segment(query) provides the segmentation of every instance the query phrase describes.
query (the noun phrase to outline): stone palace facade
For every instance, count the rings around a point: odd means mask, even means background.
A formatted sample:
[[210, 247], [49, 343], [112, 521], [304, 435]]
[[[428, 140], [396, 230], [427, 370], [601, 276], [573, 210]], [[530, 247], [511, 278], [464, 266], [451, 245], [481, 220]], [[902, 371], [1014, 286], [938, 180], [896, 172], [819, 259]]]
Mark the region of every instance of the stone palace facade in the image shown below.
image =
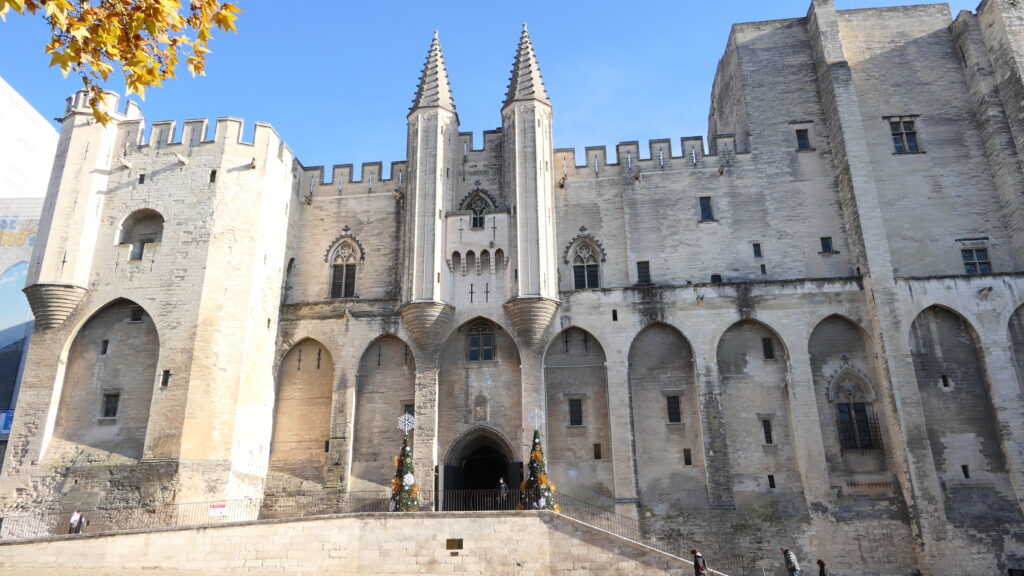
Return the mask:
[[843, 574], [1020, 574], [1024, 566], [1024, 149], [1024, 7], [1014, 0], [989, 0], [952, 18], [946, 4], [837, 11], [831, 0], [813, 0], [806, 17], [734, 25], [711, 92], [708, 136], [618, 143], [612, 162], [605, 147], [588, 147], [584, 156], [552, 147], [553, 113], [527, 29], [522, 30], [499, 128], [475, 138], [460, 127], [439, 42], [433, 38], [408, 119], [407, 160], [392, 163], [387, 179], [380, 163], [330, 168], [303, 166], [270, 125], [257, 123], [250, 142], [236, 118], [150, 123], [131, 101], [105, 126], [93, 122], [82, 93], [69, 100], [25, 290], [37, 318], [0, 485], [0, 505], [7, 513], [314, 494], [328, 498], [387, 487], [401, 438], [395, 418], [415, 414], [414, 456], [424, 489], [488, 489], [519, 481], [539, 409], [550, 471], [559, 490], [637, 518], [662, 538], [701, 543], [712, 554], [792, 546], [806, 562], [823, 556]]

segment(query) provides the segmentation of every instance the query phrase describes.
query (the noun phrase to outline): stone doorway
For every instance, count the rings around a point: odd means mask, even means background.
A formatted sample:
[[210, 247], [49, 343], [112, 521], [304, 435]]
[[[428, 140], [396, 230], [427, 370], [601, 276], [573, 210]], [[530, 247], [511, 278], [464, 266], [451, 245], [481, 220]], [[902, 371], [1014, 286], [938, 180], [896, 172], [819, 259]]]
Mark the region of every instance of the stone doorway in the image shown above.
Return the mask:
[[[445, 463], [442, 480], [443, 484], [442, 510], [491, 510], [515, 507], [514, 494], [518, 489], [522, 476], [522, 463], [516, 459], [509, 443], [497, 433], [488, 429], [476, 429], [460, 437], [450, 449]], [[510, 493], [502, 498], [498, 488], [499, 478], [504, 478]]]

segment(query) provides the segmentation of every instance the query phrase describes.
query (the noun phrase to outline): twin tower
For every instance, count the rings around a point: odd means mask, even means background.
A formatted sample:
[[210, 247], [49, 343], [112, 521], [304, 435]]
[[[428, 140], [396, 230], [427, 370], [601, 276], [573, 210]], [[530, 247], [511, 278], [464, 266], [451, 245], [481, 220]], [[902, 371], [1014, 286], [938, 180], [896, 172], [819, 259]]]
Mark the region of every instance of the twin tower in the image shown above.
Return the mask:
[[[469, 151], [459, 134], [459, 124], [440, 44], [435, 32], [408, 118], [405, 253], [401, 319], [421, 349], [429, 351], [442, 337], [465, 288], [444, 285], [453, 255], [470, 254], [475, 246], [465, 245], [477, 230], [478, 243], [491, 254], [500, 255], [497, 268], [505, 272], [498, 283], [504, 286], [504, 298], [487, 298], [484, 302], [501, 302], [523, 345], [537, 346], [559, 306], [552, 165], [552, 108], [545, 90], [531, 39], [524, 24], [503, 107], [500, 143], [500, 175], [489, 175], [498, 190], [482, 189], [469, 160]], [[470, 297], [466, 303], [480, 304], [480, 299]]]

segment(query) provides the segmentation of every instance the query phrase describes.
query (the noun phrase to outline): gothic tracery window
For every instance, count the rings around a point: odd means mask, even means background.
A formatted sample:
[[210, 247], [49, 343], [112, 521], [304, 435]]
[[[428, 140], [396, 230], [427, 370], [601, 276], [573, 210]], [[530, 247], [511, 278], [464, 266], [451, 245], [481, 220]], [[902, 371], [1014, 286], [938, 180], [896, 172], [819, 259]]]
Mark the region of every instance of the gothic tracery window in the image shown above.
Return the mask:
[[471, 362], [484, 361], [493, 361], [495, 357], [494, 332], [491, 326], [485, 323], [479, 323], [469, 329], [467, 341], [467, 352], [466, 359]]
[[866, 384], [846, 373], [835, 385], [833, 390], [836, 409], [836, 418], [841, 450], [881, 450], [881, 440], [878, 426], [872, 406], [872, 396], [866, 388]]
[[574, 282], [574, 288], [578, 289], [599, 288], [599, 259], [597, 251], [590, 245], [586, 243], [582, 243], [574, 249], [572, 261]]
[[477, 197], [471, 204], [470, 206], [472, 214], [471, 223], [471, 228], [476, 229], [481, 229], [485, 227], [485, 216], [488, 206], [481, 198]]
[[353, 298], [355, 285], [358, 256], [356, 251], [350, 243], [344, 241], [336, 251], [333, 260], [331, 282], [331, 298]]

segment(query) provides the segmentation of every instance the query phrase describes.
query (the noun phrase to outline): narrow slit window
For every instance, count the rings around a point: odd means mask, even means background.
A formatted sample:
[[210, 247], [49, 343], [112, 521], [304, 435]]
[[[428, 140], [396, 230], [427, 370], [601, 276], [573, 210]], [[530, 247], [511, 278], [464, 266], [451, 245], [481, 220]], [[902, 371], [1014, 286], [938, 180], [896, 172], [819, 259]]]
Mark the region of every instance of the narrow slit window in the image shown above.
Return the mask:
[[691, 449], [687, 448], [683, 450], [684, 464], [686, 466], [691, 466], [693, 465]]
[[109, 346], [109, 340], [105, 339], [101, 341], [100, 350], [100, 355], [106, 355], [108, 354]]
[[771, 489], [775, 489], [776, 487], [775, 475], [769, 475], [767, 476], [768, 480], [769, 488]]
[[762, 338], [762, 343], [763, 353], [764, 359], [769, 360], [775, 359], [775, 355], [773, 341], [771, 338]]
[[773, 432], [771, 419], [762, 419], [762, 427], [764, 438], [765, 444], [770, 445], [774, 444]]
[[668, 423], [681, 423], [680, 397], [677, 395], [666, 396], [667, 406]]
[[146, 175], [145, 173], [141, 173], [139, 176], [138, 182], [139, 184], [143, 184], [145, 183]]
[[210, 172], [209, 181], [210, 183], [214, 183], [216, 182], [217, 174], [217, 170], [211, 170]]
[[160, 386], [164, 388], [168, 387], [172, 374], [170, 370], [163, 370], [161, 377]]
[[752, 243], [753, 253], [754, 258], [763, 258], [762, 247], [760, 243]]
[[971, 479], [969, 465], [962, 465], [961, 468], [963, 476], [966, 479]]
[[941, 382], [943, 387], [945, 388], [949, 388], [950, 386], [950, 382], [948, 377], [946, 374], [942, 374], [941, 377]]
[[582, 399], [578, 398], [574, 398], [569, 400], [568, 404], [569, 412], [569, 426], [583, 426], [583, 412]]
[[600, 443], [594, 443], [593, 446], [593, 460], [602, 460], [602, 447]]
[[618, 318], [617, 309], [613, 309], [612, 312], [612, 321], [618, 321]]
[[767, 273], [766, 265], [765, 264], [761, 264], [760, 267], [760, 272], [762, 275], [766, 275]]

